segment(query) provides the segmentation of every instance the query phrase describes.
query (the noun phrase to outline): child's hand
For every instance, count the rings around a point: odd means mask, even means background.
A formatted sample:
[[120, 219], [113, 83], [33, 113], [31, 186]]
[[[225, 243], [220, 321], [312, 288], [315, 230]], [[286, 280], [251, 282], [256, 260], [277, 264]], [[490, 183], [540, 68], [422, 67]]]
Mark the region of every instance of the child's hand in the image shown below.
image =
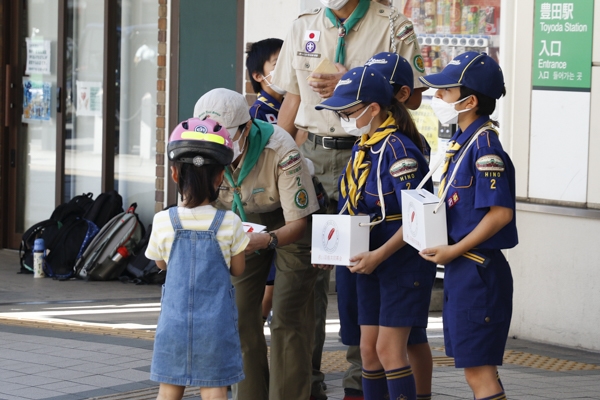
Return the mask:
[[418, 253], [426, 260], [433, 262], [440, 265], [444, 265], [450, 262], [461, 255], [456, 253], [455, 247], [450, 245], [444, 245], [431, 248], [424, 249]]
[[347, 266], [351, 273], [367, 274], [371, 274], [380, 263], [381, 261], [378, 259], [373, 251], [361, 253], [349, 259], [353, 262], [358, 261], [357, 265], [351, 266]]

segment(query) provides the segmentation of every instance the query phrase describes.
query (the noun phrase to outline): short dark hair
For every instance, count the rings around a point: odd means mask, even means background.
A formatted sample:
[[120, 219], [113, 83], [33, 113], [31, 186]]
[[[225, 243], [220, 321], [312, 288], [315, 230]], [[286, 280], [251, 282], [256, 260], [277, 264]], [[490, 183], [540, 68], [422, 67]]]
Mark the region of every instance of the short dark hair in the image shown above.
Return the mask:
[[254, 79], [252, 75], [255, 73], [264, 74], [264, 65], [272, 56], [274, 54], [280, 50], [283, 44], [283, 40], [276, 38], [269, 38], [251, 44], [247, 50], [246, 66], [251, 84], [254, 92], [259, 93], [261, 89], [260, 83]]
[[[476, 111], [476, 115], [491, 115], [495, 111], [496, 105], [496, 99], [490, 97], [464, 86], [460, 86], [460, 100], [472, 95], [476, 96], [478, 100], [478, 106]], [[503, 97], [506, 93], [506, 90], [507, 89], [503, 88], [502, 95]]]
[[215, 201], [218, 197], [218, 188], [215, 189], [215, 177], [224, 170], [224, 166], [217, 164], [206, 164], [199, 167], [189, 163], [175, 162], [173, 164], [177, 171], [178, 179], [178, 190], [181, 196], [186, 202], [186, 207], [193, 208], [199, 206], [207, 199], [211, 202]]

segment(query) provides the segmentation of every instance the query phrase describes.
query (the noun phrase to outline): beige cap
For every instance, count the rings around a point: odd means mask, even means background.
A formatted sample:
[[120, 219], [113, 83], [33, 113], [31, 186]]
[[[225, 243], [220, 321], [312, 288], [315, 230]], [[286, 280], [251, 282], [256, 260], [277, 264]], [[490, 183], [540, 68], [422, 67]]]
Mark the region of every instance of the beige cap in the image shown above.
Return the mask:
[[232, 138], [233, 138], [239, 126], [250, 120], [249, 107], [244, 96], [237, 92], [224, 88], [216, 88], [204, 94], [197, 102], [194, 108], [193, 117], [201, 119], [207, 117], [219, 122], [222, 126], [226, 127]]

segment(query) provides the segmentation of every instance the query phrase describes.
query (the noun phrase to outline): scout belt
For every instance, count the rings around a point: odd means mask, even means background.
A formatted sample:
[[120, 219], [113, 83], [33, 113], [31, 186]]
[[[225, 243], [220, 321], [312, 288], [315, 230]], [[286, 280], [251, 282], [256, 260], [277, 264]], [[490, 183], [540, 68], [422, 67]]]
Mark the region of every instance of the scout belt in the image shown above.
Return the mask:
[[321, 136], [308, 132], [308, 140], [317, 144], [323, 146], [324, 149], [333, 149], [344, 150], [351, 149], [358, 138], [352, 137], [339, 137]]

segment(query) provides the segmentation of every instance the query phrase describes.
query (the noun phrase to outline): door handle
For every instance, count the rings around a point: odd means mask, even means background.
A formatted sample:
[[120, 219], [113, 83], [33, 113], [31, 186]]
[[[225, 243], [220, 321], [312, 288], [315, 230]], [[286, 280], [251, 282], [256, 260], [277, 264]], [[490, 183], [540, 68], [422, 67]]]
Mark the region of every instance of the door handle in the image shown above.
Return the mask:
[[14, 86], [11, 79], [11, 66], [6, 64], [5, 77], [5, 108], [4, 115], [5, 117], [4, 126], [9, 128], [11, 120], [12, 112], [11, 107], [12, 109], [11, 96], [11, 91]]

